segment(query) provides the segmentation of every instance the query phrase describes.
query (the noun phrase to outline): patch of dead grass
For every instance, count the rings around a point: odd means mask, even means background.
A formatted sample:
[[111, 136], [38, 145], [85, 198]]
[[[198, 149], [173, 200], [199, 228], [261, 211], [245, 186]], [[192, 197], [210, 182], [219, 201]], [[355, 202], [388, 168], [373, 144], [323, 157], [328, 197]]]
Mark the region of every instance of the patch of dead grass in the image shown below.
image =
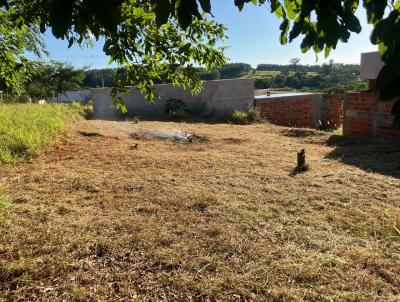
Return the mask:
[[[16, 200], [7, 211], [7, 218], [0, 226], [0, 301], [128, 301], [387, 301], [399, 295], [400, 273], [400, 236], [394, 227], [399, 225], [400, 189], [399, 179], [392, 170], [375, 171], [364, 168], [377, 158], [372, 145], [362, 157], [356, 151], [357, 161], [348, 161], [330, 155], [339, 151], [351, 157], [351, 149], [343, 149], [343, 144], [328, 145], [329, 135], [307, 133], [307, 137], [294, 137], [281, 134], [286, 129], [270, 125], [248, 125], [244, 126], [149, 122], [139, 124], [141, 128], [179, 129], [209, 137], [208, 144], [177, 144], [169, 141], [143, 140], [134, 152], [130, 148], [135, 141], [129, 136], [137, 125], [130, 123], [83, 121], [76, 124], [63, 144], [54, 148], [33, 162], [2, 169], [0, 178], [11, 200]], [[293, 177], [289, 175], [296, 163], [296, 151], [306, 148], [311, 170]], [[87, 139], [76, 131], [102, 133], [100, 139]], [[375, 141], [376, 147], [395, 151], [398, 146]], [[396, 152], [385, 158], [380, 158], [386, 168]]]

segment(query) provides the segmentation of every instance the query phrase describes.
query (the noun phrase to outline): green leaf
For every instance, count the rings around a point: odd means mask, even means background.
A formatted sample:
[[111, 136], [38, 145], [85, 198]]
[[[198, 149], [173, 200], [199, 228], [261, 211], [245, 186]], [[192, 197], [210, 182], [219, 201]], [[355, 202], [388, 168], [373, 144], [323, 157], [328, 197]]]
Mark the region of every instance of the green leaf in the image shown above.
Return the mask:
[[293, 26], [291, 32], [290, 30], [289, 40], [290, 42], [294, 39], [301, 33], [304, 23], [304, 21], [302, 20], [296, 20]]
[[384, 15], [385, 10], [387, 6], [387, 0], [364, 0], [363, 5], [364, 7], [367, 11], [367, 18], [369, 23], [375, 23], [380, 20], [381, 20]]
[[344, 7], [345, 5], [345, 10], [351, 12], [353, 12], [358, 8], [359, 4], [359, 0], [345, 0]]
[[198, 10], [198, 6], [196, 0], [178, 0], [176, 4], [177, 15], [179, 23], [183, 29], [185, 29], [192, 23], [193, 17], [194, 16], [201, 18], [201, 16]]
[[297, 15], [296, 6], [296, 2], [293, 0], [284, 0], [285, 7], [287, 14], [290, 20], [291, 19], [295, 19]]
[[346, 24], [346, 26], [349, 30], [353, 32], [360, 33], [361, 31], [361, 26], [359, 21], [357, 17], [352, 13], [348, 12], [344, 12], [342, 15], [342, 17]]
[[55, 37], [60, 38], [65, 36], [72, 22], [73, 0], [65, 0], [61, 1], [53, 0], [50, 5], [51, 14], [49, 22], [52, 28], [52, 31]]
[[199, 0], [201, 6], [204, 12], [209, 13], [211, 13], [211, 4], [210, 0]]
[[169, 0], [152, 0], [152, 9], [156, 16], [156, 22], [159, 27], [167, 22], [170, 16], [171, 10], [171, 4]]
[[236, 0], [234, 1], [235, 7], [236, 5], [239, 9], [240, 12], [243, 8], [245, 3], [249, 2], [251, 0]]
[[331, 51], [331, 47], [326, 46], [324, 50], [325, 51], [324, 55], [326, 59], [327, 58], [329, 57]]
[[382, 54], [383, 54], [387, 51], [388, 47], [383, 43], [379, 43], [378, 49], [381, 55]]
[[281, 34], [280, 37], [280, 43], [283, 45], [287, 44], [287, 36], [285, 34]]
[[271, 12], [275, 14], [278, 18], [286, 18], [286, 13], [281, 3], [277, 0], [271, 0], [270, 2]]
[[400, 81], [400, 65], [398, 61], [396, 62], [392, 62], [392, 64], [383, 66], [378, 75], [377, 81], [377, 85], [379, 90], [380, 99], [384, 101], [390, 100], [394, 98], [399, 95], [399, 89], [398, 84]]

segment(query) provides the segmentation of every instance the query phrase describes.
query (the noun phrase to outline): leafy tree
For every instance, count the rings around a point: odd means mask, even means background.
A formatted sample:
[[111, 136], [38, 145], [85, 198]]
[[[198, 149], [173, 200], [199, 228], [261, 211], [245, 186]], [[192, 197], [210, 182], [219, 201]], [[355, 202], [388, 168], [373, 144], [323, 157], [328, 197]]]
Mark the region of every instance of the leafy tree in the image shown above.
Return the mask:
[[216, 80], [220, 79], [221, 75], [220, 74], [220, 70], [217, 68], [213, 70], [207, 72], [204, 68], [199, 68], [200, 76], [202, 80]]
[[108, 69], [101, 69], [87, 70], [85, 73], [85, 77], [83, 81], [83, 86], [86, 87], [90, 88], [103, 87], [111, 87], [113, 83], [114, 73], [114, 69], [110, 68], [106, 68]]
[[52, 62], [51, 66], [54, 72], [51, 75], [51, 85], [53, 89], [53, 96], [55, 96], [58, 102], [62, 94], [69, 90], [74, 90], [79, 89], [82, 85], [83, 80], [84, 76], [84, 71], [80, 69], [75, 69], [73, 66], [66, 63], [58, 62]]
[[35, 99], [43, 98], [46, 99], [51, 99], [52, 97], [56, 97], [58, 102], [59, 99], [66, 91], [79, 89], [82, 85], [84, 74], [84, 70], [76, 69], [72, 66], [66, 63], [52, 61], [51, 63], [35, 62], [34, 64], [34, 71], [30, 79], [27, 83], [26, 92]]
[[46, 54], [45, 45], [41, 37], [37, 26], [26, 26], [19, 20], [11, 18], [10, 14], [5, 13], [0, 10], [0, 92], [8, 94], [21, 94], [23, 91], [24, 83], [29, 77], [32, 70], [26, 55], [27, 52], [33, 53], [40, 57], [44, 54]]
[[221, 67], [220, 71], [220, 75], [222, 79], [226, 79], [237, 78], [241, 77], [241, 76], [249, 73], [252, 69], [251, 65], [250, 64], [242, 63], [230, 63], [232, 64], [227, 64]]
[[290, 65], [292, 66], [294, 71], [296, 71], [296, 67], [300, 61], [300, 58], [291, 58], [289, 61]]

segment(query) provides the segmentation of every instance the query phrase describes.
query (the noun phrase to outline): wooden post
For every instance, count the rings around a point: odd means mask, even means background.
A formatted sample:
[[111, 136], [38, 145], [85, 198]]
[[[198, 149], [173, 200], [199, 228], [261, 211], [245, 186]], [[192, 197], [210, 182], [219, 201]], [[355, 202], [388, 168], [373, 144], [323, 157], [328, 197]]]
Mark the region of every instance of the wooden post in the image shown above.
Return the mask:
[[309, 168], [308, 164], [306, 163], [305, 150], [306, 149], [302, 149], [301, 151], [297, 153], [297, 165], [294, 171], [294, 173], [299, 173], [307, 171]]

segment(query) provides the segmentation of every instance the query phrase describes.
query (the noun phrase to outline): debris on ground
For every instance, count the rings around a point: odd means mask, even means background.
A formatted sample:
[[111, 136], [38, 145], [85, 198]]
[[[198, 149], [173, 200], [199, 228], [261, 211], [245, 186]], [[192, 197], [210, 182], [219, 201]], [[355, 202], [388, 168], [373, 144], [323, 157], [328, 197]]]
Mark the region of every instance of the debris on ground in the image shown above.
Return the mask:
[[78, 133], [83, 136], [88, 137], [103, 137], [105, 136], [97, 132], [91, 132], [83, 131], [79, 131]]
[[141, 129], [137, 129], [130, 135], [134, 138], [140, 140], [156, 139], [176, 141], [191, 142], [203, 142], [208, 141], [208, 138], [205, 136], [196, 135], [185, 131], [179, 130], [155, 130]]
[[137, 143], [133, 144], [130, 148], [131, 150], [136, 149], [137, 149], [139, 145], [140, 144]]

